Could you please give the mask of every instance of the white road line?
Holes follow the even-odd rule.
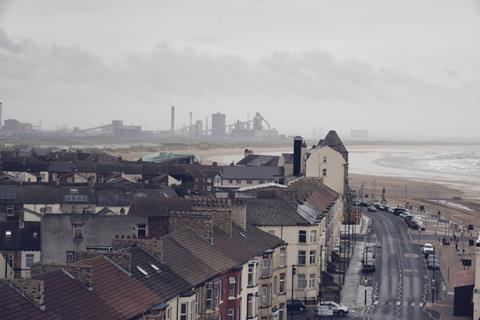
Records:
[[[401,305],[401,301],[397,301],[396,305],[399,306]]]
[[[424,306],[424,303],[418,303],[420,304],[417,306],[422,307]]]
[[[376,302],[375,300],[373,304],[376,305],[380,302],[377,300]]]

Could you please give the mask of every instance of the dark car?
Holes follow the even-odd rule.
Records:
[[[306,309],[304,302],[300,300],[294,299],[296,300],[288,300],[287,303],[287,311],[290,312],[295,311],[304,312]]]
[[[402,213],[409,213],[408,209],[404,208],[395,208],[394,210],[394,214],[398,216]]]

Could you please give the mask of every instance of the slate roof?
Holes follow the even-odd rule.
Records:
[[[283,168],[275,167],[263,167],[241,166],[227,166],[223,167],[222,174],[222,179],[231,179],[233,180],[238,179],[247,180],[245,179],[254,180],[271,180],[283,177],[284,173]]]
[[[245,199],[245,203],[247,207],[247,222],[252,225],[258,226],[303,225],[310,225],[309,221],[297,213],[297,209],[295,205],[282,199],[274,198],[270,199]]]
[[[13,288],[6,282],[0,280],[0,298],[1,296],[0,311],[1,319],[4,320],[32,319],[37,320],[44,320],[53,319],[51,320],[62,319],[57,317],[51,317],[46,313],[41,311],[31,302],[25,298],[21,295]]]
[[[332,131],[329,131],[325,138],[320,140],[317,146],[321,147],[322,146],[326,146],[330,147],[340,153],[341,153],[345,160],[348,162],[348,151],[342,141],[338,135],[335,130],[330,130]]]
[[[137,245],[132,245],[127,251],[131,253],[131,270],[132,276],[161,297],[162,301],[165,302],[187,291],[193,287],[190,284],[174,272],[168,265],[161,263],[158,259],[147,252]],[[136,266],[140,266],[144,270],[150,275],[146,276],[137,269]],[[155,265],[159,270],[155,270],[151,265],[151,264]]]
[[[49,161],[49,166],[48,170],[49,172],[62,173],[67,173],[72,172],[74,171],[74,167],[73,162],[69,161],[51,161],[50,163]]]
[[[40,222],[23,222],[23,228],[18,228],[18,222],[0,222],[0,250],[15,250],[28,251],[26,250],[35,251],[40,251],[41,247],[40,242],[41,237],[40,232]],[[6,236],[6,231],[11,231],[11,236]],[[33,234],[36,233],[36,236]]]
[[[270,167],[277,167],[279,158],[278,156],[262,155],[250,154],[245,157],[236,164],[239,166],[251,166]]]
[[[236,262],[238,265],[242,265],[253,258],[263,253],[268,250],[274,249],[282,244],[284,242],[277,237],[261,230],[251,225],[247,225],[246,231],[234,224],[232,235],[227,234],[217,227],[214,228],[214,244],[216,248]]]
[[[294,158],[294,157],[293,153],[282,153],[282,157],[284,158],[285,163],[292,164],[293,164]]]
[[[47,162],[37,161],[25,161],[18,159],[16,160],[3,160],[1,165],[2,171],[21,172],[33,172],[48,171],[48,164]]]
[[[132,203],[128,215],[145,216],[167,216],[173,211],[190,211],[194,203],[193,199],[179,198],[164,198],[160,199],[142,198],[136,198]]]

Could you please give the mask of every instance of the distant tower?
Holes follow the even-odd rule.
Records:
[[[175,129],[175,108],[173,105],[171,108],[171,132],[173,133]]]
[[[293,167],[293,176],[299,176],[301,175],[302,157],[302,146],[304,142],[303,138],[301,136],[297,136],[294,138]]]
[[[211,122],[212,136],[215,137],[221,137],[225,136],[226,132],[226,115],[221,113],[214,113],[216,114],[212,114],[212,124]]]
[[[3,127],[3,123],[2,112],[3,112],[2,107],[2,102],[0,102],[0,129],[4,128]]]

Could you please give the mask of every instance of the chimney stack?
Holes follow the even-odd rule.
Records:
[[[92,267],[87,265],[70,264],[70,265],[65,266],[63,270],[66,274],[71,276],[79,282],[89,290],[93,290],[93,286]]]
[[[293,163],[293,176],[299,176],[301,175],[302,157],[302,152],[303,138],[300,136],[296,136],[294,139],[294,147],[293,158],[294,156]]]

